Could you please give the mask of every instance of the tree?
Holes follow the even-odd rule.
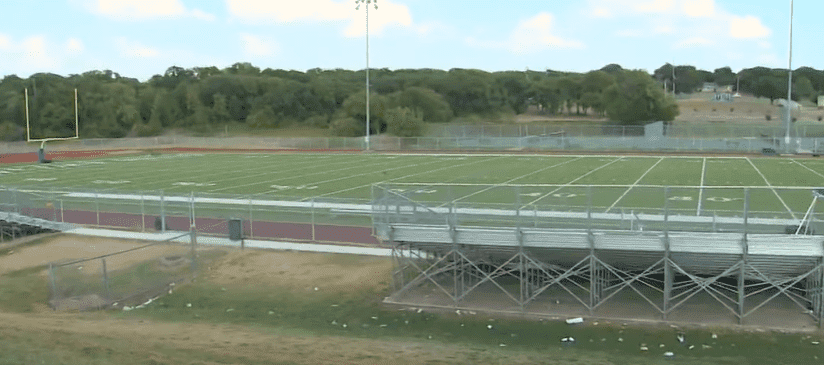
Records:
[[[343,118],[336,119],[332,122],[330,127],[334,135],[344,137],[360,137],[365,135],[365,124],[353,118],[349,117],[341,117]]]
[[[714,70],[713,74],[714,78],[714,82],[720,85],[735,85],[737,80],[737,75],[733,73],[730,67],[723,67]]]
[[[616,83],[606,89],[604,93],[605,107],[606,112],[610,119],[626,124],[639,124],[654,121],[672,121],[678,114],[678,107],[674,100],[660,89],[645,71],[626,71],[617,75]]]
[[[780,98],[784,95],[786,95],[786,90],[782,91],[783,80],[773,76],[763,76],[756,82],[752,91],[756,97],[765,97],[770,99],[770,103],[773,104],[775,100]],[[786,89],[785,85],[783,89]]]
[[[794,86],[793,84],[794,93],[793,94],[794,100],[798,100],[807,99],[816,94],[811,82],[809,79],[803,76],[801,76],[794,79]]]
[[[387,127],[387,132],[399,137],[413,137],[421,135],[424,127],[423,119],[421,118],[408,108],[402,107],[389,110],[386,115]]]
[[[406,107],[412,110],[425,121],[437,123],[444,123],[449,121],[453,116],[452,110],[443,96],[430,89],[421,87],[410,87],[394,95],[394,104],[402,107]]]
[[[385,132],[387,127],[385,118],[388,104],[387,98],[378,94],[372,93],[370,96],[370,134],[373,135]],[[366,100],[365,92],[361,91],[351,95],[343,102],[342,109],[344,116],[355,120],[364,125],[363,130],[365,136],[366,110]]]
[[[278,121],[274,112],[271,107],[265,105],[264,107],[257,109],[251,113],[247,119],[247,124],[252,127],[257,128],[272,128],[277,127]]]

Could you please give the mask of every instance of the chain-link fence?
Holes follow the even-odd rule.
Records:
[[[773,126],[764,127],[754,126],[741,127],[719,126],[691,127],[667,126],[663,136],[646,136],[642,126],[535,126],[521,125],[463,126],[444,126],[437,137],[413,137],[371,136],[369,148],[378,151],[467,151],[524,150],[547,151],[648,151],[758,153],[766,149],[795,153],[820,153],[824,148],[824,124],[817,126],[796,127],[790,142],[786,143],[783,129]],[[85,151],[129,149],[170,149],[176,151],[196,151],[201,149],[246,150],[278,150],[291,149],[312,151],[343,150],[365,150],[366,146],[364,137],[350,138],[267,138],[245,137],[218,138],[205,137],[166,137],[160,138],[88,139],[70,142],[50,144],[47,148],[50,158],[75,158]],[[31,153],[31,161],[36,161],[35,148],[22,142],[0,143],[0,153],[8,153],[13,159],[15,153]]]
[[[557,122],[549,124],[451,124],[431,125],[428,130],[427,137],[464,138],[492,138],[541,136],[546,137],[563,135],[567,137],[644,137],[645,125],[623,125],[583,122]],[[667,123],[665,134],[670,138],[763,138],[782,139],[786,133],[785,127],[779,123],[768,124],[747,122],[749,123]],[[824,137],[824,124],[811,122],[807,123],[798,123],[791,125],[791,136],[802,138],[815,138]]]
[[[822,207],[812,188],[790,187],[724,187],[565,185],[502,186],[498,185],[380,184],[373,188],[373,204],[375,224],[390,223],[442,226],[455,225],[470,227],[576,229],[627,230],[639,232],[652,231],[720,232],[789,234],[824,234],[824,221],[821,216]]]
[[[191,232],[171,235],[163,241],[135,247],[121,251],[95,257],[49,264],[48,275],[50,292],[49,305],[56,310],[83,310],[107,308],[112,306],[127,309],[145,302],[192,280],[196,277],[198,266],[212,259],[218,253],[198,246],[196,232]]]
[[[306,242],[331,242],[377,244],[372,234],[369,199],[347,199],[337,198],[307,199],[291,196],[269,195],[242,195],[199,193],[184,195],[166,193],[160,190],[135,192],[108,190],[97,190],[29,189],[14,187],[0,187],[0,210],[15,212],[45,220],[90,226],[116,228],[139,232],[187,231],[194,224],[200,235],[224,237],[229,234],[229,220],[240,220],[242,224],[242,238],[247,239],[273,239]]]

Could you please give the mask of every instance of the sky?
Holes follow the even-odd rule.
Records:
[[[370,67],[395,69],[414,68],[472,68],[490,71],[515,70],[547,70],[587,72],[616,62],[625,68],[652,71],[666,63],[690,65],[709,71],[729,65],[734,72],[752,67],[788,68],[790,0],[380,0],[368,10]],[[366,12],[363,4],[357,11],[355,1],[321,0],[3,0],[0,4],[0,77],[13,74],[22,77],[44,71],[66,76],[93,70],[111,70],[123,76],[146,80],[172,66],[191,67],[215,66],[223,68],[238,62],[249,62],[260,68],[307,70],[312,68],[357,70],[366,68]],[[824,69],[824,29],[820,22],[824,0],[798,0],[794,2],[793,69],[803,66]]]

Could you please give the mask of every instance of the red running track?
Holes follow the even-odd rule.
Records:
[[[244,236],[249,238],[278,239],[294,241],[351,243],[373,245],[380,245],[379,241],[373,236],[371,227],[315,224],[313,233],[313,225],[309,223],[254,221],[243,220]],[[145,224],[145,230],[154,231],[157,215],[143,215],[138,214],[101,212],[74,210],[66,210],[61,213],[59,209],[47,208],[22,208],[20,213],[29,216],[75,224],[122,228],[138,231],[142,230]],[[197,217],[195,222],[198,232],[220,236],[228,236],[228,219],[219,218]],[[188,231],[190,223],[189,216],[166,216],[166,229],[178,231]]]

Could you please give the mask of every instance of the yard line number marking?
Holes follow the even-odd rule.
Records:
[[[745,159],[755,170],[762,178],[775,195],[779,200],[785,208],[789,212],[793,219],[798,219],[792,211],[780,196],[770,182],[766,178],[763,174],[752,162],[747,156]]]
[[[662,156],[657,162],[643,173],[625,192],[608,207],[605,213],[607,213],[636,186],[646,175],[660,163],[662,162],[664,158]]]
[[[562,189],[569,186],[575,182],[593,173],[614,163],[619,161],[623,161],[623,158],[616,158],[614,160],[594,169],[583,175],[559,187],[524,205],[520,208],[522,209],[537,202],[546,197],[553,194]]]
[[[392,181],[406,178],[411,177],[417,175],[426,174],[439,171],[446,169],[466,166],[478,163],[490,161],[497,157],[493,157],[491,158],[482,160],[474,161],[456,165],[452,165],[435,169],[411,174],[400,177],[362,185],[340,190],[314,196],[314,197],[301,199],[304,201],[320,197],[338,194],[344,192],[358,189],[370,186],[374,184],[380,184]],[[429,186],[434,185],[429,183],[419,183],[417,184],[408,184],[411,185],[418,185]],[[496,159],[502,158],[504,156],[500,156]],[[448,184],[437,184],[440,185],[449,185]]]
[[[492,185],[484,189],[478,191],[453,200],[453,203],[487,191],[496,187],[499,187],[503,184],[507,184],[519,179],[524,178],[531,175],[542,172],[548,169],[566,164],[575,161],[579,160],[584,157],[580,157],[552,165],[523,175],[506,181],[502,183]],[[441,207],[447,204],[446,202],[438,207]]]

